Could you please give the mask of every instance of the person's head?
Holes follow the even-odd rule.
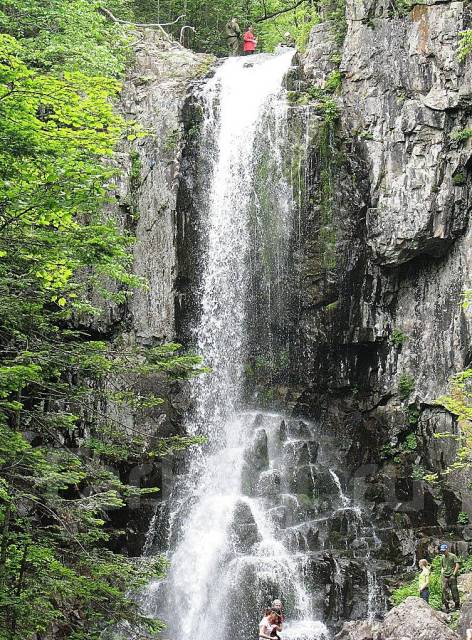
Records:
[[[280,599],[275,599],[272,603],[272,609],[278,610],[282,610],[283,607],[282,602]]]
[[[266,608],[264,612],[264,616],[267,617],[272,613],[272,609],[270,608]]]
[[[440,553],[447,556],[449,553],[449,548],[448,544],[444,543],[442,543],[439,548]]]
[[[277,624],[279,619],[279,618],[278,614],[272,611],[269,615],[268,618],[269,625],[270,624]]]
[[[290,32],[286,31],[288,32],[285,32],[284,37],[286,38],[290,38],[291,36]]]
[[[237,18],[233,17],[231,20],[232,25],[233,24],[236,24],[237,22]]]
[[[430,565],[426,559],[421,559],[419,562],[419,566],[421,569],[426,568]]]
[[[254,33],[254,29],[252,25],[248,25],[247,30],[248,31],[252,33]]]

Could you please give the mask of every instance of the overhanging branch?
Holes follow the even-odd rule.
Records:
[[[266,13],[262,16],[253,20],[255,23],[259,23],[289,12],[295,9],[306,2],[308,0],[299,0],[289,7],[280,10],[269,14]]]
[[[135,23],[116,18],[111,11],[103,7],[99,7],[98,11],[110,19],[114,22],[121,24],[142,28],[151,27],[156,27],[161,28],[167,26],[172,26],[185,17],[185,13],[181,15],[172,22],[166,23]]]

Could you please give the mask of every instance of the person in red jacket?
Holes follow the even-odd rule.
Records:
[[[243,45],[244,55],[250,55],[255,53],[257,42],[257,40],[254,35],[254,31],[252,26],[249,26],[246,32],[244,33],[243,38],[244,43]]]

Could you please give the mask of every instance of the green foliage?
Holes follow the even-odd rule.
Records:
[[[408,455],[417,450],[418,445],[417,434],[411,432],[406,434],[406,435],[402,442],[395,444],[390,442],[383,446],[380,451],[380,457],[384,460],[393,460],[396,464],[400,464]],[[419,473],[418,468],[416,473]]]
[[[395,346],[400,346],[404,344],[408,338],[408,336],[403,332],[399,329],[394,329],[391,335],[390,340],[391,344]]]
[[[464,129],[451,133],[451,139],[457,142],[460,142],[465,141],[472,137],[472,129],[470,128],[464,128]]]
[[[415,387],[415,381],[413,377],[409,374],[402,374],[399,379],[398,386],[398,392],[401,399],[406,399],[414,391]]]
[[[330,93],[336,93],[341,87],[342,81],[342,77],[341,72],[337,69],[336,69],[330,73],[325,83],[324,90]]]
[[[418,480],[423,480],[425,475],[425,470],[423,466],[421,465],[413,465],[411,476],[413,479]]]
[[[414,433],[410,433],[406,435],[405,444],[405,448],[410,451],[414,451],[416,450],[418,445],[417,442],[417,438],[415,434]]]
[[[467,310],[472,303],[472,290],[468,289],[463,291],[462,300],[462,309]]]
[[[288,0],[253,0],[249,3],[244,0],[216,0],[205,3],[203,10],[201,0],[161,0],[158,4],[152,0],[132,0],[131,5],[135,16],[138,20],[148,22],[171,22],[184,13],[186,19],[168,28],[175,38],[179,38],[181,25],[186,24],[195,27],[195,33],[189,35],[190,39],[187,43],[195,50],[223,55],[228,55],[225,27],[227,21],[233,17],[237,18],[242,30],[249,24],[254,25],[258,43],[258,50],[272,52],[277,45],[285,41],[284,33],[289,32],[299,49],[303,50],[307,43],[312,27],[323,19],[331,19],[336,32],[345,31],[345,27],[339,28],[340,21],[345,25],[344,10],[344,0],[336,0],[328,2],[324,0],[303,0],[299,2]]]
[[[373,133],[367,130],[361,130],[358,134],[359,138],[360,138],[363,140],[373,140],[374,138]]]
[[[324,307],[324,311],[329,314],[331,314],[335,312],[338,308],[339,304],[339,300],[335,300],[334,302],[328,304]]]
[[[330,98],[325,98],[320,101],[320,107],[324,115],[324,120],[326,125],[330,127],[338,120],[339,116],[339,108],[337,103],[334,99]]]
[[[164,151],[171,152],[175,150],[179,142],[180,138],[180,133],[179,129],[174,129],[169,132],[164,142]]]
[[[458,517],[457,521],[459,525],[468,525],[470,521],[470,517],[468,513],[466,512],[460,512],[458,516]]]
[[[96,0],[28,0],[3,0],[0,4],[0,31],[16,38],[22,43],[24,59],[26,63],[42,70],[64,72],[79,72],[86,70],[89,76],[121,77],[124,72],[125,64],[131,53],[131,41],[126,31],[120,26],[107,19],[96,10],[102,4]],[[126,2],[118,2],[114,0],[106,3],[107,7],[124,14]]]
[[[413,0],[395,0],[391,6],[391,12],[394,17],[404,17],[408,15],[414,5]]]
[[[416,405],[411,405],[407,408],[406,412],[407,416],[407,421],[408,425],[412,426],[416,426],[418,423],[421,412]]]
[[[466,30],[459,33],[459,58],[461,61],[465,60],[472,51],[472,30]]]
[[[435,438],[448,438],[457,441],[457,453],[454,461],[442,474],[447,475],[452,472],[471,467],[472,446],[472,369],[467,369],[453,377],[450,386],[450,394],[441,397],[436,400],[436,404],[443,407],[457,418],[460,431],[459,435],[448,433],[439,433],[435,434]],[[430,480],[437,480],[437,475],[432,475]]]
[[[458,172],[453,175],[452,180],[454,186],[462,186],[466,184],[466,177],[465,173],[461,171],[462,172]]]
[[[441,557],[437,556],[433,561],[431,565],[430,596],[430,604],[435,610],[440,610],[442,606],[442,591],[441,568]],[[414,596],[419,597],[418,575],[410,581],[407,582],[398,588],[394,590],[391,597],[391,601],[394,606],[397,606],[403,602],[407,597]]]
[[[152,420],[153,410],[164,402],[157,394],[138,392],[138,380],[149,390],[161,382],[187,379],[203,371],[198,356],[183,354],[179,345],[158,346],[148,349],[100,342],[89,329],[100,312],[94,303],[101,297],[122,305],[142,282],[130,273],[132,237],[123,233],[102,213],[114,175],[109,159],[118,140],[129,128],[113,109],[128,52],[128,34],[120,27],[104,19],[93,0],[7,0],[0,3],[0,154],[0,627],[3,640],[22,640],[51,634],[76,640],[97,640],[104,626],[123,620],[154,632],[159,625],[142,617],[128,593],[152,577],[161,577],[164,567],[161,560],[141,566],[107,549],[116,534],[108,525],[113,511],[155,489],[126,485],[106,464],[141,464],[202,441],[196,438],[161,438],[158,433],[147,438],[111,417],[110,407],[124,408],[128,414]],[[138,180],[136,160],[130,178]],[[107,6],[120,9],[115,1]]]
[[[131,187],[135,190],[139,187],[141,179],[142,164],[140,158],[138,151],[133,150],[130,154],[131,165],[130,178]]]

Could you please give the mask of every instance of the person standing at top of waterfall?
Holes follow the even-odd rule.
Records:
[[[419,561],[419,565],[421,572],[419,578],[419,591],[420,597],[428,603],[429,601],[430,591],[429,593],[431,571],[430,566],[426,559],[422,559]]]
[[[457,578],[460,567],[460,563],[458,557],[454,554],[450,553],[448,544],[442,543],[439,549],[441,556],[442,595],[442,600],[444,608],[447,613],[449,612],[449,593],[451,594],[456,610],[460,609],[460,599],[457,582]]]
[[[252,26],[249,26],[243,36],[243,40],[244,42],[243,47],[244,51],[244,55],[250,55],[255,53],[256,48],[257,44],[257,40],[254,34],[254,30]]]
[[[228,46],[231,54],[235,56],[239,55],[239,50],[241,35],[241,31],[240,27],[236,18],[232,18],[226,25],[226,30]]]
[[[295,48],[296,44],[294,39],[290,32],[288,30],[284,35],[284,39],[282,43],[281,42],[281,46],[286,47]]]
[[[263,638],[267,640],[273,640],[274,636],[271,634],[282,629],[277,624],[278,616],[275,612],[271,611],[269,614],[264,616],[259,624],[259,638]]]

